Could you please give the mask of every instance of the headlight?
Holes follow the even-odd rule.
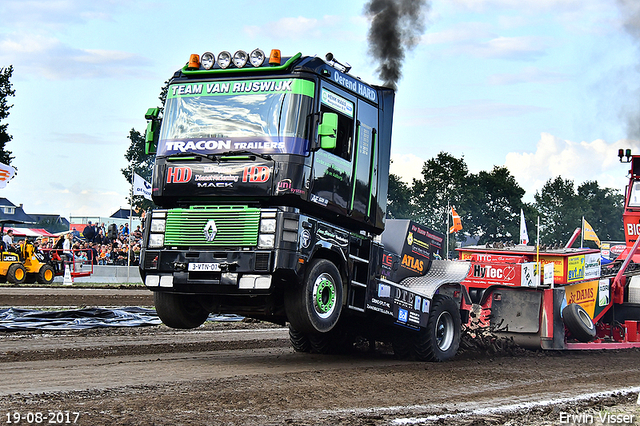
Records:
[[[259,237],[258,244],[258,248],[261,249],[269,249],[274,247],[275,239],[275,235],[271,234],[267,234],[269,235],[260,235]]]
[[[233,59],[234,64],[237,68],[241,68],[244,67],[247,63],[248,59],[248,55],[245,51],[241,50],[239,50],[234,54]]]
[[[260,222],[260,233],[275,233],[276,229],[276,219],[262,219]]]
[[[201,61],[201,65],[204,69],[208,70],[212,68],[215,62],[215,58],[212,52],[206,52],[202,54]]]
[[[263,51],[259,49],[256,49],[251,52],[249,60],[252,66],[256,67],[260,67],[263,63],[265,59],[265,55]]]
[[[155,248],[162,247],[164,244],[164,234],[151,234],[149,238],[148,248]]]
[[[153,232],[165,232],[165,223],[166,223],[164,219],[152,219],[150,227],[150,231]]]
[[[219,54],[217,60],[218,64],[220,68],[225,69],[230,65],[231,61],[231,55],[228,51],[224,51],[220,53]]]

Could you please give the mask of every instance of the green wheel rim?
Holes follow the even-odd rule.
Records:
[[[336,296],[337,294],[334,282],[329,274],[323,273],[315,279],[313,291],[314,307],[317,314],[322,318],[327,318],[334,312],[336,305]]]

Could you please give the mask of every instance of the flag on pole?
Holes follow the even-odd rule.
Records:
[[[134,173],[133,188],[133,195],[140,195],[149,200],[152,200],[151,193],[151,184],[139,175]]]
[[[451,213],[453,220],[453,226],[450,227],[449,232],[450,233],[458,232],[458,231],[462,230],[462,227],[460,217],[457,213],[452,206],[451,209]]]
[[[521,208],[520,223],[520,244],[524,245],[528,245],[529,240],[524,214],[522,209]]]
[[[596,245],[600,248],[601,243],[595,232],[592,227],[587,221],[583,219],[584,223],[583,236],[584,234],[584,240],[588,240],[595,241]]]
[[[9,181],[14,177],[15,173],[15,169],[11,166],[0,163],[0,189],[5,188],[8,182]]]

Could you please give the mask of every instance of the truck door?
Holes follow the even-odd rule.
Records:
[[[313,174],[310,191],[310,200],[328,209],[345,216],[349,215],[351,208],[353,197],[354,146],[355,130],[356,98],[344,91],[334,86],[324,83],[321,88],[319,109],[321,113],[329,112],[338,114],[338,124],[335,148],[327,150],[321,148],[314,153]]]
[[[371,218],[372,211],[371,202],[377,195],[377,169],[376,165],[377,159],[377,128],[378,112],[377,108],[362,100],[358,100],[357,107],[356,134],[356,142],[354,150],[354,166],[353,175],[355,180],[352,190],[350,205],[351,215],[356,219],[362,221],[367,221]]]

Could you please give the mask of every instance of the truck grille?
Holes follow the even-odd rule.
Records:
[[[167,212],[165,239],[165,246],[194,246],[217,247],[252,247],[257,246],[260,216],[260,209],[243,206],[191,206],[193,207],[172,209]],[[215,236],[211,239],[212,228],[215,228]]]

